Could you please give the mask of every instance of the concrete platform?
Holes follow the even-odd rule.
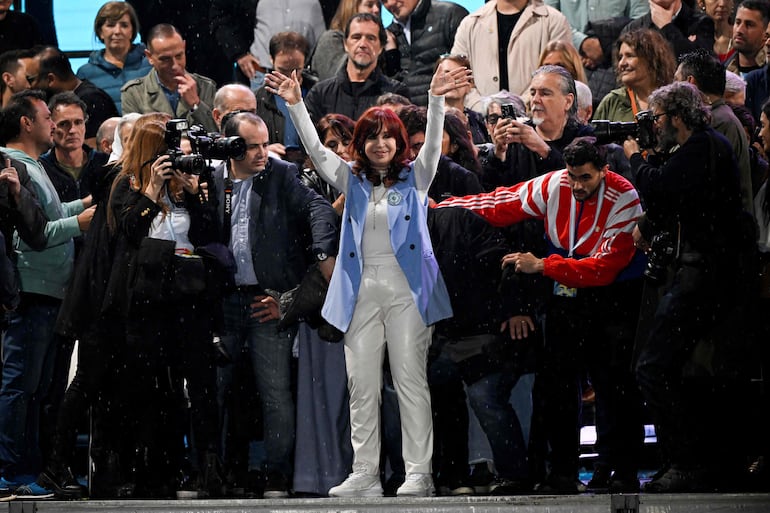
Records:
[[[738,512],[743,513],[770,513],[770,494],[688,494],[666,495],[640,494],[618,495],[596,495],[584,494],[571,496],[460,497],[415,498],[303,499],[192,500],[149,500],[111,501],[88,500],[64,502],[54,501],[15,501],[8,503],[7,510],[0,503],[0,512],[19,513],[113,513],[117,511],[129,511],[139,513],[374,513],[458,513],[462,512],[477,513],[714,513]]]

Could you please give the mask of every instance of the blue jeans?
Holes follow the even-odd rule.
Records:
[[[471,383],[466,383],[465,390],[470,404],[490,444],[494,458],[496,470],[500,476],[508,479],[525,480],[528,476],[527,450],[518,416],[509,402],[511,390],[518,379],[509,372],[493,372]],[[446,435],[451,441],[449,450],[462,451],[461,461],[455,463],[467,466],[468,456],[468,430],[467,411],[462,393],[462,379],[459,365],[442,352],[430,365],[429,378],[434,400],[434,410],[442,405],[455,409],[454,413],[445,413]],[[446,392],[457,397],[442,399],[438,397]]]
[[[0,461],[4,466],[0,471],[4,477],[11,478],[19,474],[39,474],[42,465],[39,442],[41,400],[46,394],[51,383],[54,368],[56,349],[54,328],[60,302],[53,298],[27,294],[23,296],[21,304],[15,311],[7,313],[8,327],[2,339],[2,383],[0,387]]]
[[[241,347],[247,346],[262,407],[266,458],[265,467],[267,473],[277,472],[287,477],[291,475],[295,434],[295,410],[291,387],[291,369],[292,347],[296,330],[277,332],[277,321],[260,322],[250,317],[252,311],[250,304],[254,302],[254,294],[240,291],[232,294],[223,300],[225,327],[221,338],[229,354],[234,361],[218,370],[218,396],[220,408],[224,408],[225,396],[232,383],[235,360],[242,354]]]

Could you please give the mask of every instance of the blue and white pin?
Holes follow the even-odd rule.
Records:
[[[390,190],[387,196],[388,205],[395,206],[400,204],[403,198],[402,194],[399,192],[395,190]]]

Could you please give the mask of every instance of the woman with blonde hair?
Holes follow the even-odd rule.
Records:
[[[345,30],[351,18],[357,13],[370,13],[380,17],[380,0],[341,0],[335,14],[330,23],[328,30],[321,34],[309,60],[311,70],[317,75],[319,80],[324,80],[335,76],[338,70],[344,66],[347,60],[347,55],[344,48]]]
[[[538,67],[545,65],[557,65],[567,69],[576,81],[587,83],[587,80],[581,57],[576,49],[570,42],[561,40],[551,40],[546,45],[540,55]]]

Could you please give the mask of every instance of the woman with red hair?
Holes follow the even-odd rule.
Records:
[[[350,145],[351,163],[346,162],[322,144],[306,110],[295,74],[290,78],[275,71],[265,79],[270,91],[284,98],[299,134],[320,175],[335,188],[345,193],[340,248],[322,314],[328,322],[344,332],[345,357],[348,379],[351,438],[354,452],[353,471],[345,481],[329,490],[329,496],[380,496],[383,492],[380,480],[380,394],[382,386],[382,366],[386,347],[400,410],[406,480],[396,493],[400,496],[429,496],[435,493],[431,472],[433,437],[430,397],[426,375],[427,352],[431,341],[432,324],[452,315],[449,297],[434,255],[426,223],[428,189],[435,175],[441,148],[444,94],[470,84],[470,72],[463,67],[450,72],[438,71],[431,81],[425,143],[414,161],[409,163],[409,141],[404,127],[397,115],[389,109],[374,106],[365,112],[356,124]]]

